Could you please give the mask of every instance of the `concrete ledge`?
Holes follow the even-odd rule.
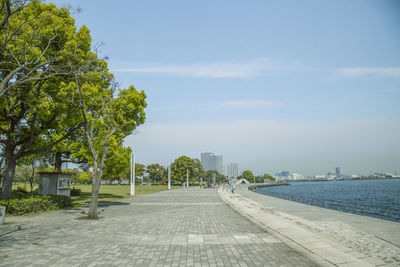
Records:
[[[290,185],[290,183],[284,182],[280,182],[276,183],[269,183],[259,184],[255,184],[248,186],[248,190],[253,190],[258,188],[267,187],[275,186],[286,185]]]
[[[228,187],[221,187],[218,191],[219,196],[234,209],[270,233],[274,234],[278,238],[294,249],[313,260],[318,264],[322,266],[376,266],[376,259],[362,253],[349,249],[341,243],[330,239],[322,233],[309,229],[318,227],[311,222],[298,217],[283,213],[273,209],[269,209],[262,206],[258,203],[244,197],[239,194],[231,194]]]

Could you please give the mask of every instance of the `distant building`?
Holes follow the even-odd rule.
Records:
[[[294,174],[290,174],[288,177],[289,180],[304,180],[304,177],[301,175],[297,173],[292,173]]]
[[[339,177],[337,178],[341,177],[340,168],[341,167],[336,167],[336,177]]]
[[[223,173],[221,173],[225,176],[227,176],[227,165],[223,165]]]
[[[204,152],[206,153],[201,153],[201,162],[205,171],[212,170],[216,170],[218,173],[223,174],[223,156],[221,155],[215,155],[214,153],[208,152]]]
[[[223,174],[223,156],[221,155],[215,155],[213,156],[215,159],[215,169],[219,174]]]
[[[210,152],[204,152],[206,153],[201,153],[201,162],[204,169],[206,171],[210,170],[215,169],[213,165],[212,158],[212,156],[215,154]]]
[[[281,177],[287,177],[291,174],[290,173],[289,171],[281,171],[277,173],[276,176]]]
[[[239,175],[239,164],[237,163],[231,163],[227,165],[227,175],[229,178],[233,178],[236,179]]]

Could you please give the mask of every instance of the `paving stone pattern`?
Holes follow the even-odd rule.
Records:
[[[396,246],[386,242],[368,233],[359,230],[344,223],[340,222],[317,221],[316,223],[323,233],[327,234],[333,239],[341,241],[346,247],[353,249],[359,252],[372,257],[379,259],[380,260],[374,263],[377,265],[396,266],[400,266],[400,249]]]
[[[100,207],[102,219],[95,221],[77,220],[85,209],[72,209],[33,216],[7,217],[7,223],[0,227],[0,266],[317,266],[312,261],[291,248],[242,216],[220,200],[214,189],[191,188],[166,191],[149,195],[139,196]]]

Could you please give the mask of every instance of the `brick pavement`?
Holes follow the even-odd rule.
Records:
[[[223,202],[217,195],[215,189],[190,188],[168,191],[126,199],[101,208],[103,218],[97,221],[75,220],[82,215],[82,209],[75,209],[53,212],[34,216],[6,217],[7,224],[0,226],[0,266],[317,266],[314,262],[302,253],[288,246],[283,242],[239,214]]]

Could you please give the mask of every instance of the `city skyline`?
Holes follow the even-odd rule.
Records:
[[[147,96],[146,123],[125,140],[125,145],[135,149],[138,162],[146,164],[155,163],[166,165],[183,154],[193,158],[205,151],[218,151],[226,162],[240,162],[241,168],[252,170],[254,174],[273,173],[286,169],[309,176],[322,173],[340,165],[344,173],[396,172],[400,170],[400,143],[398,138],[400,130],[400,49],[400,2],[391,0],[375,1],[366,0],[344,1],[289,1],[281,2],[257,1],[245,2],[224,0],[220,1],[183,2],[179,1],[158,2],[152,1],[140,2],[122,1],[124,8],[109,5],[107,1],[57,0],[55,4],[80,7],[81,11],[73,14],[78,26],[85,25],[90,29],[94,44],[104,42],[100,48],[101,54],[109,58],[109,66],[123,89],[132,84],[139,90],[144,90]]]

